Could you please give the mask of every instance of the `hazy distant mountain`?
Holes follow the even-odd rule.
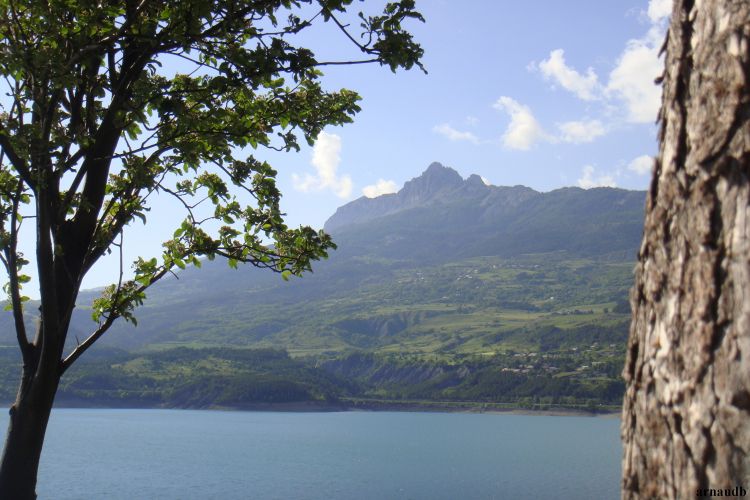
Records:
[[[377,349],[399,343],[419,349],[483,349],[503,340],[498,332],[511,326],[498,311],[517,309],[552,313],[590,304],[615,304],[623,299],[630,284],[630,268],[640,242],[645,192],[608,188],[589,189],[565,188],[542,194],[525,186],[503,187],[486,185],[477,174],[464,179],[454,170],[433,162],[422,175],[406,183],[399,192],[374,198],[360,198],[341,207],[325,224],[339,247],[326,261],[315,264],[313,274],[286,283],[275,274],[250,268],[231,270],[222,261],[206,262],[202,269],[187,268],[177,279],[167,279],[149,290],[147,303],[136,312],[139,321],[137,329],[120,320],[102,340],[102,344],[130,348],[159,344],[271,346],[309,353],[351,349]],[[96,293],[84,292],[72,323],[70,341],[81,340],[93,327],[86,307]],[[2,317],[3,344],[14,344],[10,316],[8,312]],[[455,338],[457,327],[442,324],[460,312],[465,331],[473,333]]]
[[[342,254],[353,255],[373,254],[393,258],[434,261],[462,257],[489,255],[509,256],[552,251],[570,251],[582,256],[611,254],[620,258],[633,259],[640,243],[645,193],[611,188],[582,189],[578,188],[564,188],[544,193],[522,186],[507,187],[486,185],[478,175],[472,175],[464,180],[455,170],[433,162],[422,175],[407,182],[399,192],[374,198],[362,197],[339,208],[325,224],[325,229],[334,235]]]
[[[471,175],[466,181],[454,170],[434,161],[422,175],[407,182],[399,192],[372,198],[362,197],[339,208],[325,224],[324,229],[331,233],[345,227],[365,223],[378,218],[416,208],[423,208],[443,204],[452,204],[465,198],[500,206],[514,206],[540,193],[524,186],[500,187],[486,185],[478,175]]]

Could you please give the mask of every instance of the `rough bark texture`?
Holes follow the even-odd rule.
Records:
[[[645,231],[631,301],[634,313],[624,374],[626,381],[622,426],[624,449],[623,472],[623,498],[696,498],[702,488],[750,488],[750,270],[750,3],[746,0],[676,0],[667,41],[659,150],[646,209]]]
[[[47,381],[24,373],[17,399],[11,409],[5,447],[0,465],[0,498],[24,500],[32,500],[36,498],[35,488],[41,453],[45,434],[59,379],[51,377]]]

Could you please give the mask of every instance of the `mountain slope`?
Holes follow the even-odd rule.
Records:
[[[340,246],[339,254],[344,256],[369,255],[423,262],[436,262],[459,258],[491,255],[509,257],[531,253],[563,251],[586,257],[610,255],[619,259],[634,259],[640,241],[645,193],[611,188],[582,189],[564,188],[544,194],[523,186],[503,187],[485,185],[479,176],[473,175],[464,180],[452,169],[433,163],[421,176],[410,181],[397,193],[372,199],[362,197],[338,209],[324,225]]]
[[[611,328],[611,338],[621,339],[627,312],[615,313],[615,305],[624,301],[630,284],[632,265],[640,239],[644,193],[607,188],[584,190],[570,187],[542,194],[524,186],[506,187],[486,186],[477,175],[464,180],[456,171],[435,163],[396,193],[372,199],[360,198],[340,208],[326,224],[340,248],[327,261],[318,263],[313,274],[286,283],[275,274],[250,268],[231,270],[222,262],[206,262],[201,269],[190,268],[152,288],[145,305],[137,310],[138,328],[119,321],[100,343],[130,349],[171,345],[276,347],[289,349],[293,354],[324,354],[359,349],[374,351],[455,354],[497,352],[524,345],[536,348],[545,343],[535,332],[553,327],[578,328],[594,322]],[[87,307],[96,292],[82,293],[71,326],[70,344],[83,339],[93,328]],[[10,316],[5,314],[2,344],[13,344]]]
[[[524,186],[506,187],[487,186],[478,175],[472,175],[465,180],[454,170],[434,161],[420,176],[409,181],[396,193],[383,195],[375,198],[362,197],[339,208],[325,224],[324,229],[332,234],[343,227],[362,224],[383,217],[410,209],[444,205],[452,205],[459,201],[468,199],[481,202],[490,195],[489,204],[499,207],[512,207],[527,199],[541,195],[535,191]]]

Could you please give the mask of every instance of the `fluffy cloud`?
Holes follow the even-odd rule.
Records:
[[[537,121],[529,107],[521,104],[509,97],[503,96],[492,106],[510,115],[511,120],[502,137],[503,144],[507,149],[528,150],[535,144],[542,141],[553,143],[572,143],[576,144],[591,142],[606,133],[604,125],[598,120],[571,121],[558,124],[558,133],[554,135],[546,132]]]
[[[573,93],[583,100],[593,100],[597,98],[600,86],[597,77],[592,68],[588,68],[585,75],[568,66],[564,60],[564,49],[556,49],[551,52],[549,58],[540,62],[538,66],[542,73],[546,78],[551,79],[567,90]]]
[[[352,183],[350,176],[338,176],[337,171],[340,161],[341,139],[338,135],[321,132],[318,136],[316,143],[313,147],[311,163],[316,171],[316,175],[306,174],[302,177],[293,173],[293,182],[296,189],[305,192],[326,190],[332,190],[339,198],[347,198],[351,195]]]
[[[577,182],[579,187],[586,189],[597,187],[617,187],[613,176],[607,175],[595,176],[595,168],[590,165],[583,166],[582,176]]]
[[[615,95],[624,101],[628,114],[628,121],[636,123],[653,123],[656,119],[661,99],[661,88],[653,82],[661,74],[663,65],[659,57],[659,47],[650,36],[645,39],[630,40],[620,58],[617,65],[610,75],[607,91]]]
[[[646,155],[642,155],[632,160],[627,166],[628,170],[635,172],[640,175],[646,175],[651,173],[653,165],[654,160],[652,156]]]
[[[658,23],[669,16],[672,12],[672,7],[673,3],[672,0],[650,0],[648,7],[647,14],[652,23]]]
[[[653,81],[663,72],[663,62],[659,55],[660,49],[666,33],[666,22],[672,10],[672,0],[650,0],[646,14],[651,23],[649,30],[642,38],[629,40],[616,65],[610,74],[606,90],[609,95],[617,97],[625,103],[629,121],[635,123],[653,123],[656,119],[661,101],[661,88]]]
[[[524,150],[528,150],[538,141],[547,139],[547,136],[533,115],[529,108],[506,96],[501,96],[493,107],[508,114],[511,120],[502,137],[502,141],[504,146],[509,149]]]
[[[480,141],[472,132],[460,131],[451,127],[448,123],[444,123],[433,127],[433,132],[437,133],[447,138],[452,141],[467,141],[477,145]]]
[[[651,123],[655,121],[660,104],[661,88],[653,82],[662,73],[662,62],[659,56],[659,49],[664,33],[662,25],[653,25],[646,36],[640,39],[629,40],[624,50],[618,59],[616,66],[611,72],[605,88],[599,83],[597,76],[590,67],[584,76],[568,66],[563,57],[564,53],[562,49],[553,50],[548,58],[537,65],[547,79],[551,79],[564,88],[583,100],[590,101],[604,98],[607,102],[616,99],[623,102],[628,121],[635,123]]]
[[[589,120],[587,121],[572,121],[563,123],[558,125],[560,133],[559,139],[564,142],[573,143],[586,143],[591,142],[596,138],[605,134],[605,129],[601,122],[597,120]]]
[[[621,101],[627,121],[634,123],[653,123],[656,119],[661,99],[661,88],[653,82],[662,72],[663,64],[659,54],[666,30],[666,22],[672,10],[672,0],[650,0],[647,11],[641,13],[650,24],[647,33],[641,38],[629,40],[611,72],[605,85],[599,82],[596,74],[592,68],[588,68],[585,73],[580,73],[566,64],[563,48],[551,51],[549,57],[538,64],[532,63],[531,67],[538,68],[544,76],[574,94],[579,98],[586,101],[601,99],[610,104],[614,101]]]
[[[369,198],[374,198],[381,195],[386,194],[393,193],[397,192],[398,188],[397,184],[391,180],[385,180],[381,178],[375,184],[369,185],[363,188],[362,191],[365,196]]]

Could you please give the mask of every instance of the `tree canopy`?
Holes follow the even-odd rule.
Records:
[[[63,373],[120,317],[134,321],[133,308],[143,302],[145,289],[175,269],[200,264],[200,258],[226,257],[233,267],[241,261],[289,275],[302,273],[335,246],[328,235],[308,227],[289,228],[279,207],[280,194],[275,181],[276,171],[254,150],[271,149],[286,151],[299,148],[298,137],[312,144],[325,126],[348,123],[359,109],[357,93],[349,90],[328,91],[321,84],[321,67],[339,64],[379,63],[393,69],[420,66],[421,48],[401,25],[408,20],[423,20],[411,0],[387,2],[379,15],[360,14],[353,23],[349,0],[0,0],[0,219],[0,258],[8,273],[7,291],[23,362],[20,386],[13,405],[0,470],[0,495],[4,498],[34,498],[38,465],[51,408]],[[185,213],[180,225],[165,237],[161,258],[139,258],[134,264],[134,279],[124,280],[123,230],[137,218],[145,222],[150,203],[157,196],[173,197]],[[99,326],[68,353],[64,352],[72,313],[84,276],[103,255],[120,251],[120,278],[93,303],[93,316]],[[314,25],[326,25],[353,47],[355,56],[348,60],[320,60],[297,37]],[[33,341],[25,330],[22,287],[31,280],[23,269],[30,262],[19,252],[19,243],[34,239],[36,246],[35,260],[39,282],[40,312]]]
[[[312,261],[324,257],[334,245],[329,236],[308,227],[288,228],[280,211],[275,169],[254,152],[266,148],[283,151],[298,149],[300,137],[312,144],[324,126],[348,123],[359,109],[357,93],[347,89],[328,91],[321,85],[321,66],[375,62],[391,69],[420,67],[421,47],[401,25],[408,20],[423,20],[412,0],[388,3],[379,15],[358,14],[357,23],[350,23],[352,0],[173,0],[169,1],[1,0],[0,72],[5,88],[0,115],[0,256],[9,276],[7,290],[25,363],[36,359],[34,351],[52,336],[64,370],[119,317],[135,321],[132,312],[150,285],[173,270],[189,264],[200,265],[200,258],[226,257],[231,265],[244,262],[282,272],[284,277],[309,270]],[[184,220],[166,239],[161,257],[134,262],[134,279],[111,285],[93,305],[99,328],[64,358],[61,353],[80,282],[95,262],[108,252],[121,251],[123,229],[136,219],[146,220],[151,196],[172,195],[184,210]],[[23,284],[31,279],[22,271],[28,262],[17,249],[24,230],[36,232],[41,320],[36,342],[29,341],[23,321]],[[351,44],[358,58],[344,61],[322,61],[308,48],[295,45],[296,36],[318,22],[340,32],[342,43]],[[36,218],[31,224],[19,215],[25,206]]]

